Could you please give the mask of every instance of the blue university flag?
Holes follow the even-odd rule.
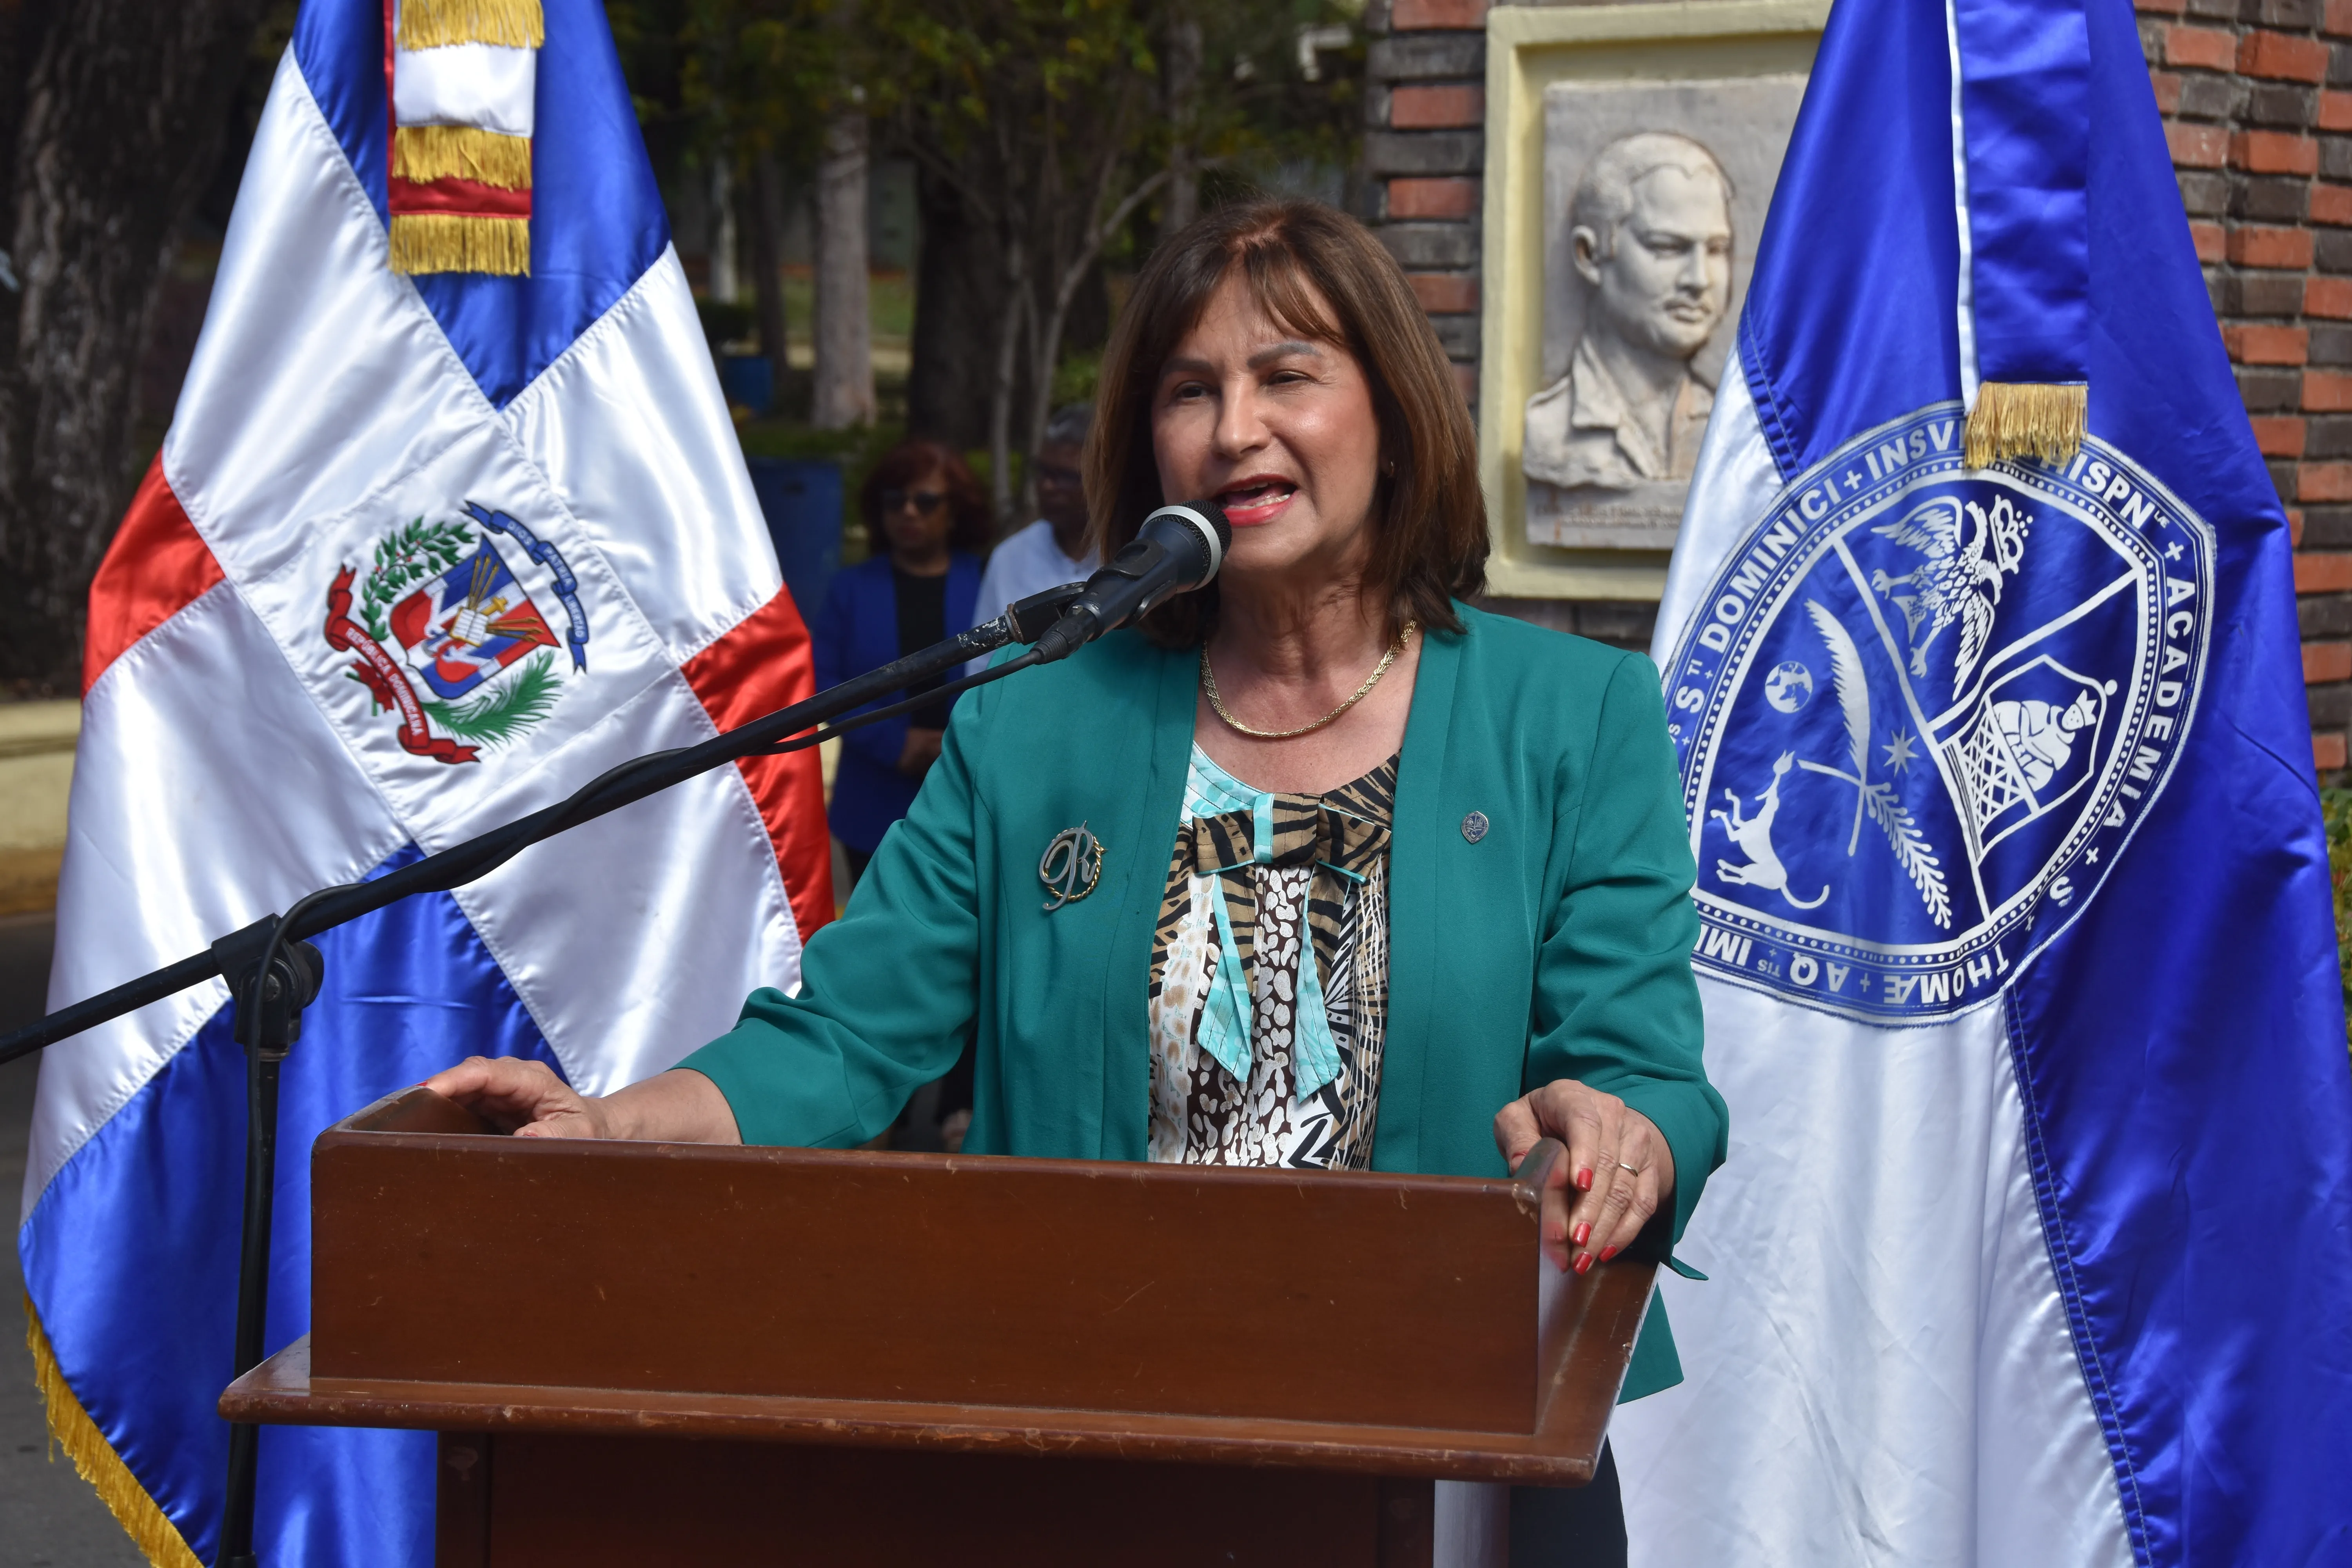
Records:
[[[1687,1383],[1621,1412],[1615,1434],[1636,1563],[2165,1564],[2320,1563],[2352,1556],[2342,1456],[2352,1451],[2352,1096],[2283,512],[2243,415],[2189,236],[2126,0],[1838,0],[1788,153],[1694,481],[1656,638],[1696,855],[1709,1069],[1732,1108],[1731,1154],[1682,1250],[1713,1282],[1667,1281]]]

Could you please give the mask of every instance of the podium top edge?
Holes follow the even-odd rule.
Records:
[[[671,1163],[685,1160],[898,1174],[1054,1175],[1146,1184],[1178,1184],[1190,1187],[1293,1182],[1326,1190],[1334,1183],[1410,1196],[1415,1194],[1509,1196],[1531,1222],[1538,1214],[1540,1184],[1550,1159],[1564,1152],[1548,1140],[1530,1153],[1517,1175],[1482,1177],[1368,1171],[1303,1170],[888,1151],[622,1141],[512,1139],[470,1110],[418,1085],[385,1097],[326,1129],[313,1147],[319,1153],[344,1148],[408,1148],[484,1153],[493,1144],[503,1158]]]

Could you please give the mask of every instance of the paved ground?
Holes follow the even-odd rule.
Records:
[[[0,1568],[139,1568],[144,1561],[64,1456],[49,1459],[41,1405],[32,1387],[31,1360],[24,1341],[15,1229],[37,1068],[37,1057],[0,1066],[0,1209],[9,1217],[8,1246],[0,1248]],[[0,918],[0,1030],[14,1028],[40,1016],[52,943],[49,919],[45,916]]]

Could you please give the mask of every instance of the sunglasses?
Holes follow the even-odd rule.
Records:
[[[930,514],[944,505],[949,498],[942,492],[929,490],[910,490],[896,488],[881,489],[879,497],[882,510],[887,514],[911,504],[919,513]]]

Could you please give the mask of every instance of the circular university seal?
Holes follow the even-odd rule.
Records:
[[[2126,457],[2095,438],[2063,467],[2005,463],[1970,471],[1961,467],[1957,404],[1934,406],[1853,440],[1790,484],[1711,584],[1666,669],[1669,711],[1696,861],[1700,967],[1826,1010],[1879,1023],[1928,1023],[1988,1001],[2089,902],[2168,777],[2195,710],[2207,654],[2213,547],[2210,528]]]

